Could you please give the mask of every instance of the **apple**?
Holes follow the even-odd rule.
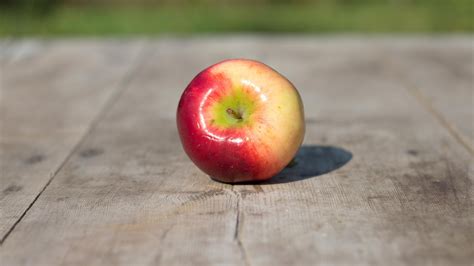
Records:
[[[303,105],[299,93],[290,81],[270,67],[258,61],[243,59],[233,59],[220,62],[209,67],[198,74],[190,83],[182,94],[177,111],[177,125],[180,138],[185,152],[198,167],[212,178],[219,181],[229,183],[267,180],[279,172],[290,163],[303,141],[305,130]]]

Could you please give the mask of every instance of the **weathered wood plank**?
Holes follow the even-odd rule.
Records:
[[[9,264],[23,263],[96,265],[103,264],[126,265],[134,264],[189,265],[241,265],[243,260],[238,244],[234,239],[236,219],[236,196],[229,185],[225,185],[212,181],[192,164],[183,153],[178,138],[174,119],[177,101],[183,89],[196,73],[204,67],[226,57],[239,54],[239,47],[248,47],[249,57],[255,44],[247,45],[243,42],[226,42],[227,49],[217,49],[217,43],[205,41],[183,42],[179,40],[157,42],[151,49],[156,52],[147,58],[144,67],[140,68],[130,86],[66,164],[5,243],[0,252],[0,258]],[[22,249],[15,248],[33,235],[38,241],[26,243]],[[46,241],[49,249],[43,249]],[[25,251],[31,255],[23,257]]]
[[[107,101],[119,87],[123,78],[130,69],[139,47],[139,42],[124,43],[117,41],[102,42],[62,41],[49,42],[21,41],[10,45],[9,51],[1,70],[0,103],[0,161],[1,165],[0,188],[0,240],[2,241],[11,229],[58,169],[88,129],[91,123]]]
[[[242,194],[239,237],[245,249],[251,265],[373,264],[378,265],[470,265],[474,257],[474,234],[472,157],[407,91],[388,68],[383,58],[385,41],[365,42],[346,40],[323,42],[310,41],[297,43],[287,40],[265,47],[265,61],[285,73],[302,92],[307,118],[306,152],[302,156],[300,166],[283,173],[271,185],[251,186],[238,186],[238,191]],[[353,157],[346,165],[336,171],[306,179],[308,172],[324,172],[332,159],[336,166],[350,158],[339,147],[352,153]],[[324,149],[313,145],[331,145]],[[296,179],[305,179],[298,182],[288,182]]]
[[[459,38],[445,39],[434,41],[430,38],[421,41],[407,40],[395,40],[386,45],[385,49],[390,65],[403,81],[407,82],[406,85],[428,110],[434,114],[459,140],[474,156],[474,39],[457,37]]]
[[[10,64],[21,61],[30,60],[35,57],[43,55],[48,46],[46,41],[33,40],[16,41],[12,39],[4,39],[0,41],[0,66],[4,67],[8,64]]]
[[[353,153],[353,159],[344,167],[335,172],[308,180],[262,187],[262,192],[243,186],[241,238],[252,264],[263,265],[311,264],[315,262],[335,264],[404,264],[413,265],[431,263],[442,265],[451,264],[469,264],[473,257],[472,174],[472,159],[430,115],[425,113],[391,74],[386,72],[383,60],[383,43],[336,43],[320,44],[310,43],[289,47],[285,44],[267,48],[267,61],[288,75],[302,91],[309,122],[306,144],[338,145]],[[283,181],[293,179],[290,174]]]
[[[430,113],[426,112],[392,72],[384,59],[384,41],[343,38],[268,38],[165,39],[152,44],[153,51],[121,97],[91,132],[0,249],[0,260],[8,264],[61,264],[96,265],[100,264],[223,265],[268,265],[361,264],[405,265],[422,264],[469,264],[473,258],[473,161],[469,154]],[[227,57],[251,57],[267,62],[286,75],[301,90],[307,114],[307,137],[296,167],[285,171],[267,184],[230,186],[212,181],[193,166],[181,150],[174,122],[175,109],[181,92],[192,77],[205,66]]]

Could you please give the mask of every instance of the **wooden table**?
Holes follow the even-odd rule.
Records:
[[[291,36],[228,36],[138,39],[4,40],[0,42],[1,93],[0,265],[293,265],[339,264],[404,265],[472,265],[474,258],[474,151],[473,38],[468,36],[434,37],[379,37],[349,36],[317,37]],[[182,151],[176,129],[175,114],[178,98],[188,82],[203,68],[222,59],[236,57],[254,58],[271,65],[290,79],[301,92],[305,106],[307,130],[304,144],[298,155],[298,166],[284,171],[267,183],[239,185],[218,184],[196,168]]]

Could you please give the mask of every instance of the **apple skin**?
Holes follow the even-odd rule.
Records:
[[[211,66],[199,73],[190,83],[182,94],[177,111],[177,125],[180,138],[186,153],[199,168],[213,179],[223,182],[230,183],[267,180],[282,170],[292,160],[303,141],[305,130],[303,105],[299,94],[294,86],[283,76],[268,66],[257,61],[242,59],[229,59]]]

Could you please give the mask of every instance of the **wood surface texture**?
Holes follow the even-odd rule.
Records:
[[[96,40],[2,40],[0,46],[0,265],[347,265],[471,265],[474,260],[474,49],[472,37],[372,37],[230,36],[223,37]],[[262,61],[284,74],[300,90],[305,108],[307,130],[304,144],[298,153],[296,166],[285,170],[266,183],[234,185],[215,182],[196,168],[183,152],[176,129],[175,112],[180,95],[191,79],[204,68],[225,58],[250,58]]]

